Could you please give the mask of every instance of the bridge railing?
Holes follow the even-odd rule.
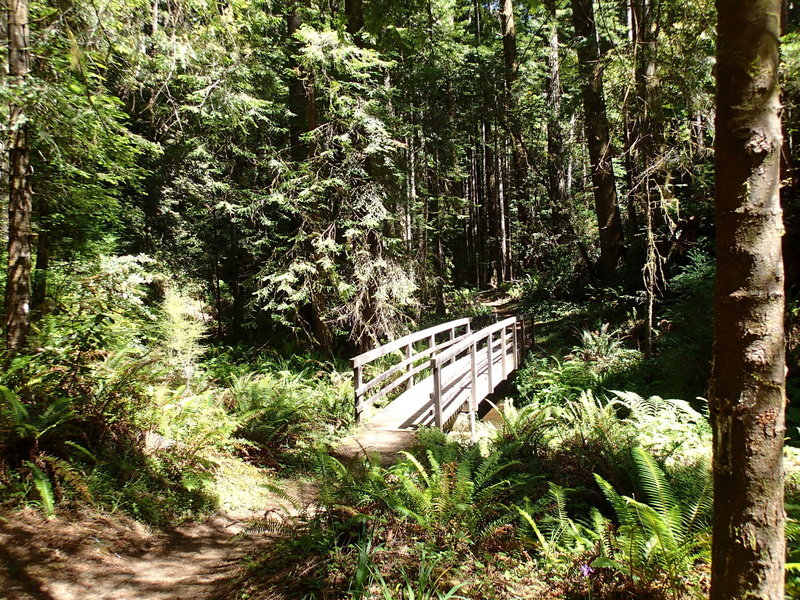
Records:
[[[355,417],[358,422],[364,410],[379,399],[388,395],[404,384],[413,386],[415,376],[430,367],[429,359],[467,338],[471,332],[471,318],[462,318],[422,330],[397,339],[380,347],[355,357],[350,361],[354,376],[354,391]],[[404,351],[405,358],[365,381],[365,367],[384,357],[398,351]]]
[[[478,379],[483,376],[484,368],[488,382],[488,394],[495,390],[498,384],[520,365],[525,351],[533,342],[533,321],[526,317],[511,317],[470,334],[460,341],[431,359],[431,368],[433,380],[433,390],[432,395],[435,425],[440,429],[463,407],[463,402],[454,402],[455,398],[469,388],[469,409],[473,416],[477,409],[478,402],[483,399],[478,397]],[[493,366],[500,361],[500,376],[495,375]]]

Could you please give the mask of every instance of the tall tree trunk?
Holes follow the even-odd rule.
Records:
[[[363,4],[363,0],[345,0],[345,11],[347,20],[346,29],[349,34],[354,35],[360,31],[364,26]]]
[[[31,253],[32,237],[31,222],[32,200],[30,161],[30,142],[29,129],[23,104],[15,104],[10,107],[10,124],[11,138],[9,148],[9,164],[10,168],[9,191],[8,264],[5,305],[6,311],[6,347],[11,353],[24,348],[30,327],[31,277]],[[8,16],[9,74],[14,85],[24,86],[30,70],[28,8],[28,0],[9,0]]]
[[[548,75],[546,83],[546,90],[548,111],[547,128],[547,165],[549,192],[555,228],[560,229],[563,212],[567,208],[568,194],[566,183],[566,167],[565,162],[561,113],[561,93],[558,26],[557,21],[555,0],[545,0],[550,22],[549,49],[547,59]]]
[[[299,51],[298,42],[294,39],[294,35],[299,29],[302,23],[296,9],[299,3],[293,3],[290,9],[285,16],[289,40],[287,46],[289,55],[288,59],[291,75],[288,84],[289,97],[288,106],[291,113],[289,129],[290,152],[293,160],[299,161],[305,159],[310,154],[310,150],[302,140],[302,135],[314,129],[317,125],[316,103],[313,82],[309,73],[302,72],[297,59]]]
[[[656,58],[657,22],[655,16],[655,0],[631,0],[632,30],[635,70],[636,108],[633,139],[629,141],[628,153],[633,153],[634,172],[632,193],[640,198],[639,205],[643,207],[645,223],[644,254],[641,266],[642,279],[647,300],[646,330],[643,347],[645,357],[650,358],[652,350],[655,296],[662,277],[662,259],[657,246],[660,231],[662,187],[667,179],[664,169],[659,166],[660,156],[663,150],[663,135],[660,116],[659,82],[656,70]]]
[[[510,184],[507,192],[509,209],[516,206],[520,222],[519,230],[522,235],[527,235],[531,219],[531,213],[525,193],[525,184],[527,176],[527,163],[522,140],[522,128],[514,108],[513,88],[518,76],[518,55],[513,4],[513,0],[502,0],[499,18],[503,45],[504,67],[504,86],[503,105],[505,126],[511,139],[512,162],[510,172]]]
[[[7,240],[8,230],[8,204],[9,182],[9,135],[2,135],[0,138],[0,239]],[[8,10],[0,10],[0,39],[8,41]],[[2,85],[6,90],[8,85],[8,61],[4,61],[0,68],[0,76],[2,76]]]
[[[549,107],[547,125],[547,164],[548,190],[553,218],[553,225],[559,239],[564,232],[573,240],[590,274],[594,276],[594,268],[587,249],[575,230],[570,220],[569,209],[570,187],[568,158],[565,152],[561,108],[562,91],[561,87],[558,26],[555,0],[545,0],[550,22],[549,50],[547,59],[548,73],[546,84],[547,106]]]
[[[609,128],[603,91],[603,80],[600,48],[598,41],[592,0],[572,0],[573,23],[578,40],[577,49],[582,91],[586,136],[590,159],[600,243],[599,273],[603,280],[613,279],[623,258],[623,228],[618,204],[611,158]]]
[[[711,407],[714,453],[714,504],[711,600],[783,600],[785,555],[782,452],[785,428],[784,298],[781,238],[783,227],[779,198],[780,178],[781,120],[777,71],[781,0],[762,0],[758,2],[731,2],[717,0],[718,20],[717,61],[717,105],[715,150],[716,190],[717,273],[715,293],[714,360],[711,383]]]

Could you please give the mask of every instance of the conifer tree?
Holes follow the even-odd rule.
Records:
[[[781,240],[783,228],[779,191],[781,128],[778,74],[781,1],[761,0],[753,3],[718,1],[717,80],[717,106],[715,152],[716,186],[717,272],[715,295],[714,357],[711,387],[714,458],[714,505],[711,600],[784,599],[784,501],[782,456],[784,439],[785,373],[783,317],[784,297]]]

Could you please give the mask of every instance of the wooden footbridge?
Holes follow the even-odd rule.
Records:
[[[443,430],[451,426],[459,413],[467,412],[473,427],[480,402],[489,395],[517,369],[533,338],[533,322],[525,317],[510,317],[473,332],[471,318],[458,319],[405,336],[351,359],[354,377],[355,416],[361,427],[358,433],[345,444],[365,450],[381,451],[383,446],[391,447],[404,432],[410,432],[421,426],[435,426]],[[388,398],[390,402],[381,408],[375,408],[376,402]]]

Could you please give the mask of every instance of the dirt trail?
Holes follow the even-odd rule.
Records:
[[[242,529],[244,522],[228,516],[218,515],[206,521],[187,524],[167,533],[154,532],[129,519],[87,514],[46,520],[30,510],[6,515],[8,521],[0,524],[0,600],[180,600],[208,598],[235,570],[235,564],[244,549],[229,539]]]
[[[0,600],[218,600],[229,581],[237,574],[239,560],[257,545],[269,543],[267,538],[257,536],[248,540],[231,540],[232,536],[242,531],[250,520],[262,515],[216,515],[204,521],[188,523],[168,532],[155,531],[129,518],[86,511],[46,519],[31,509],[0,515]],[[266,511],[276,510],[277,506],[267,506]]]

